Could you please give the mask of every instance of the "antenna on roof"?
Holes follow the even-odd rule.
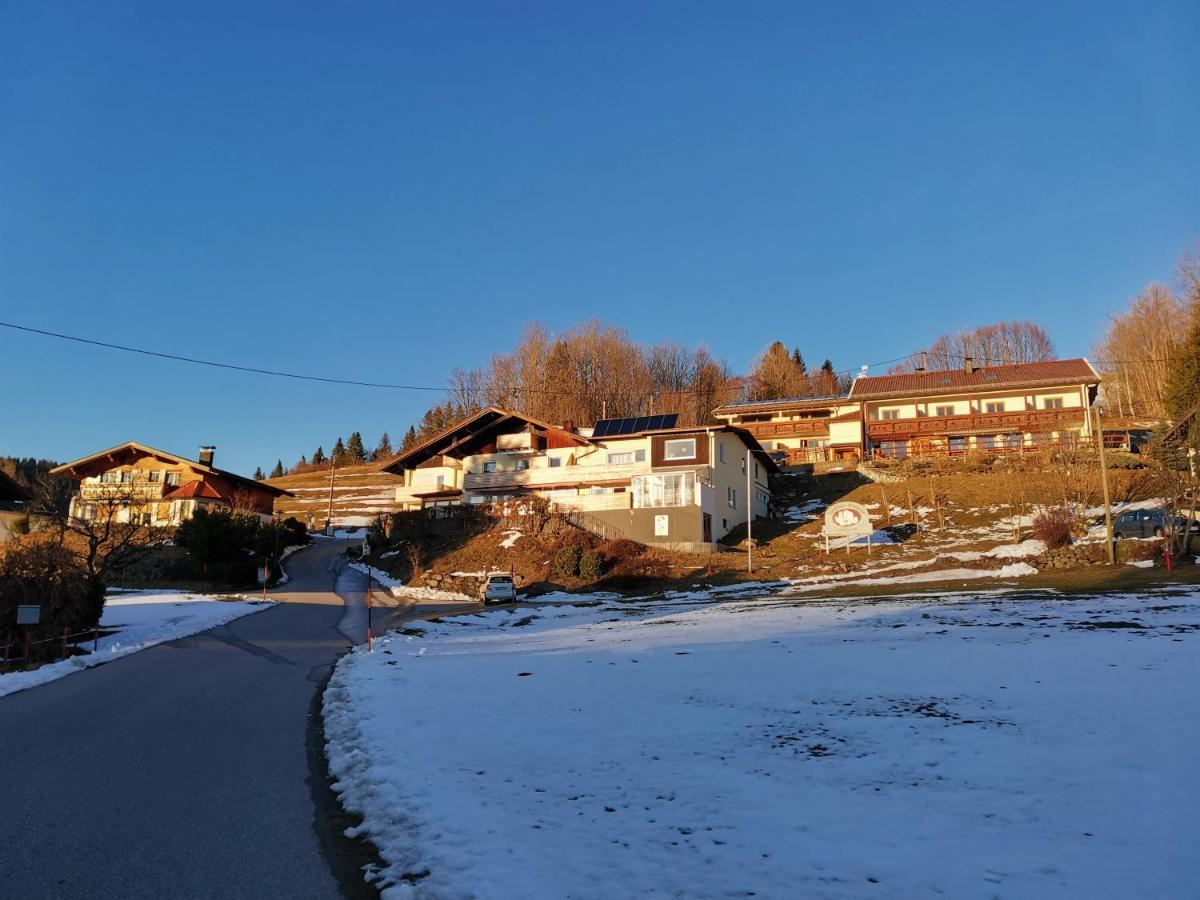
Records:
[[[860,369],[860,377],[866,377],[868,373],[869,369],[869,365],[863,364]]]

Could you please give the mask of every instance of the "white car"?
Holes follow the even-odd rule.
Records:
[[[484,604],[493,603],[515,602],[517,598],[515,584],[512,576],[508,574],[492,574],[487,577],[482,590]]]

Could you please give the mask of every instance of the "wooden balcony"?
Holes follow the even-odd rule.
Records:
[[[93,482],[85,481],[80,484],[79,497],[88,502],[115,500],[154,500],[161,499],[167,490],[163,482],[150,482],[143,479],[130,482]]]
[[[788,422],[772,422],[736,424],[736,426],[744,429],[749,432],[757,439],[773,437],[791,437],[802,436],[827,437],[829,432],[829,419],[813,419]]]
[[[890,420],[876,420],[868,423],[868,435],[873,441],[890,440],[902,440],[918,437],[996,433],[1040,433],[1079,428],[1085,424],[1085,410],[1074,409],[1044,410],[947,416],[937,416]]]

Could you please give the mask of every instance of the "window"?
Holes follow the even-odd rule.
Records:
[[[887,409],[879,411],[879,418],[882,420],[897,420],[899,417],[899,410],[895,409]]]
[[[441,490],[445,484],[445,474],[440,474],[436,476],[435,482],[437,489]]]
[[[754,466],[754,475],[755,479],[760,479],[760,468],[758,463],[756,462]]]
[[[723,443],[718,442],[718,454],[719,462],[723,464],[725,463],[725,447]]]
[[[1005,402],[1001,401],[990,401],[985,404],[985,411],[990,414],[997,413],[1001,413],[1005,412]]]
[[[730,508],[737,508],[737,489],[734,487],[727,487],[727,501]]]
[[[671,460],[694,459],[696,456],[696,438],[687,438],[685,439],[674,439],[664,441],[664,459]]]
[[[178,486],[180,483],[181,472],[167,472],[165,475],[165,484],[168,486]]]
[[[529,459],[520,459],[516,461],[516,465],[515,467],[517,471],[526,471],[529,467]]]
[[[625,465],[645,461],[645,449],[638,449],[629,451],[609,452],[607,455],[607,463],[610,465]]]
[[[562,459],[559,457],[548,457],[548,467],[553,468],[562,467]]]
[[[497,465],[495,461],[488,461],[483,463],[483,473],[495,473],[497,470]]]
[[[1045,409],[1061,409],[1064,405],[1062,397],[1048,397],[1043,400]]]
[[[964,436],[953,436],[949,438],[949,453],[956,454],[965,452],[967,448],[967,438]]]
[[[161,472],[157,470],[153,470],[148,473],[148,481],[152,483],[156,483],[160,480],[161,476]]]
[[[939,405],[935,407],[935,416],[942,417],[955,415],[955,409],[953,405]]]
[[[659,474],[637,475],[631,479],[632,504],[634,508],[667,507],[675,507],[692,505],[696,499],[695,474],[691,471],[677,474]]]

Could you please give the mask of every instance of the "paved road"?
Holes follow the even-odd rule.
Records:
[[[362,640],[361,588],[354,573],[344,573],[338,585],[353,607],[347,610],[336,592],[330,566],[346,541],[324,541],[288,560],[291,577],[280,606],[195,636],[161,646],[0,700],[0,895],[17,898],[336,898],[342,894],[334,869],[345,869],[324,801],[324,785],[310,783],[310,721],[317,691],[336,659],[352,643],[339,628]]]

